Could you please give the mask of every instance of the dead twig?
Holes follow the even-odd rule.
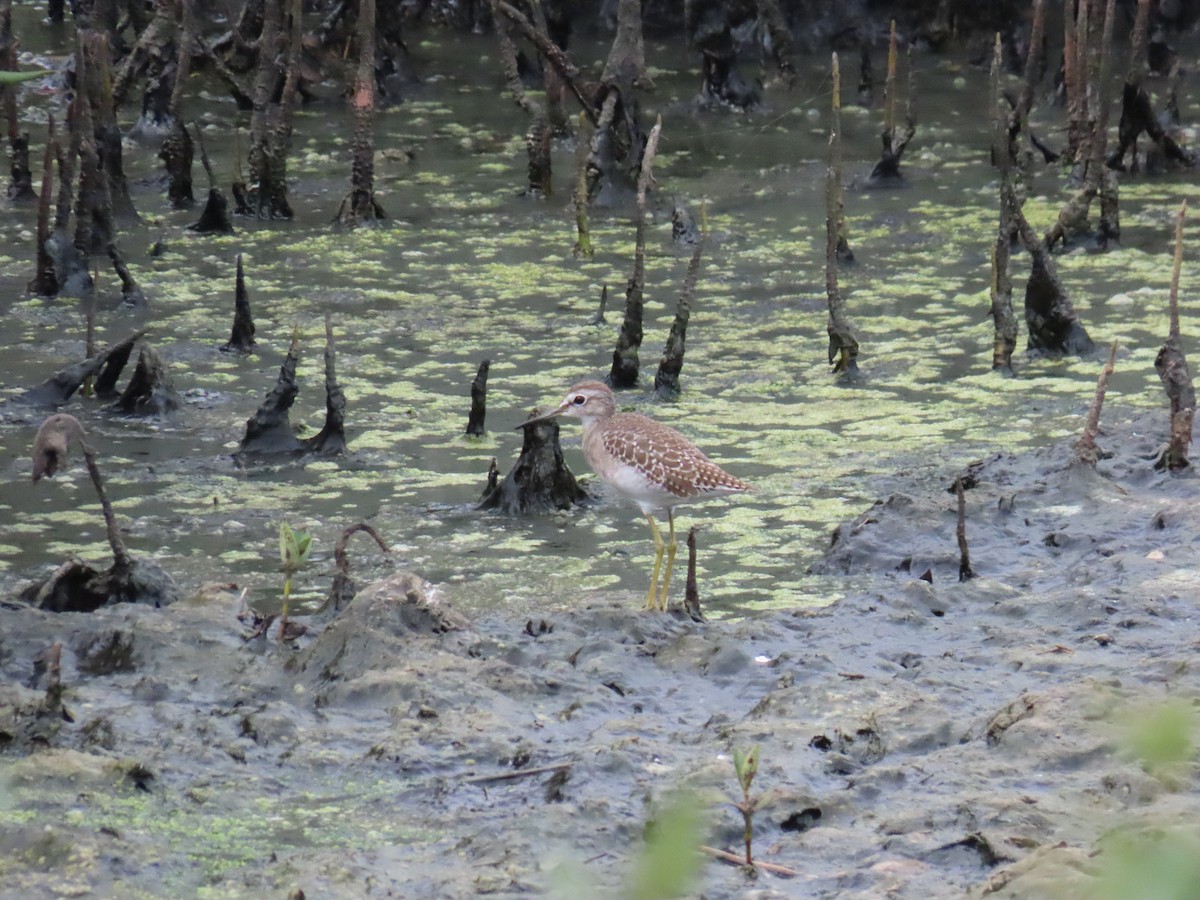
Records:
[[[724,862],[742,867],[747,865],[743,856],[727,851],[705,845],[700,845],[699,850]],[[751,867],[784,877],[799,877],[802,873],[786,866],[758,861],[754,861]]]
[[[1114,340],[1106,363],[1099,376],[1095,396],[1083,432],[1075,447],[1074,458],[1078,462],[1094,467],[1098,459],[1098,451],[1096,445],[1101,410],[1105,396],[1108,377],[1113,374],[1116,354],[1119,345],[1118,341]]]
[[[530,768],[464,779],[462,783],[479,785],[509,781],[553,772],[570,771],[573,767],[573,762],[553,765]]]

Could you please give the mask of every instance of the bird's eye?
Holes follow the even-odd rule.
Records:
[[[572,401],[573,405],[582,405],[586,402],[586,398],[582,395],[576,395]]]

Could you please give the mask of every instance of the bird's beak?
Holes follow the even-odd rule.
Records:
[[[562,414],[568,407],[568,403],[562,403],[556,408],[548,413],[530,418],[518,425],[514,430],[520,430],[531,425],[538,424],[554,418]]]

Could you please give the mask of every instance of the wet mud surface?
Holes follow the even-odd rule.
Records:
[[[894,493],[843,526],[816,569],[870,584],[828,606],[698,624],[679,614],[643,614],[633,593],[593,593],[542,620],[491,613],[469,622],[418,576],[402,572],[365,588],[335,620],[311,625],[296,649],[242,637],[235,592],[213,588],[167,609],[117,605],[91,614],[53,614],[18,608],[0,610],[0,897],[283,896],[298,887],[309,897],[621,896],[649,820],[672,790],[687,784],[703,799],[708,844],[738,850],[741,834],[730,753],[758,743],[762,760],[755,788],[774,795],[755,817],[755,855],[802,873],[790,880],[702,858],[697,897],[1102,897],[1107,836],[1119,828],[1188,829],[1200,815],[1194,764],[1165,777],[1122,750],[1138,713],[1166,700],[1200,694],[1196,628],[1199,481],[1153,472],[1166,417],[1106,411],[1096,471],[1071,466],[1071,442],[970,466],[966,526],[977,579],[959,584],[952,471],[939,490]],[[47,647],[61,641],[62,710],[48,696]]]

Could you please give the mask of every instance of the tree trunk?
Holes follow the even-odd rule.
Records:
[[[375,51],[376,45],[376,0],[359,0],[357,39],[359,58],[350,100],[354,115],[355,125],[352,148],[351,193],[343,202],[337,217],[338,223],[351,227],[361,224],[370,224],[384,218],[384,212],[374,196],[374,139],[373,130],[376,101]]]

